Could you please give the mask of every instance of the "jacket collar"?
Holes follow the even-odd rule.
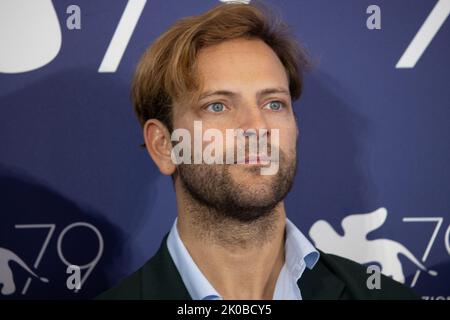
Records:
[[[141,297],[144,299],[192,300],[170,255],[166,244],[168,235],[166,235],[163,240],[161,245],[155,256],[146,263],[141,270],[142,287]],[[321,300],[341,298],[345,287],[345,283],[333,274],[327,267],[323,260],[326,254],[320,251],[320,258],[312,270],[306,268],[302,276],[297,283],[301,291],[302,296],[304,300],[318,299]]]
[[[304,273],[297,283],[299,287],[304,300],[334,300],[342,298],[345,286],[345,283],[329,270],[323,260],[328,256],[324,252],[320,252],[320,257],[313,269],[305,269]]]
[[[143,299],[172,300],[192,300],[172,259],[167,247],[167,240],[168,234],[164,238],[160,247],[156,254],[144,265],[141,272],[142,272],[142,291],[141,296]]]

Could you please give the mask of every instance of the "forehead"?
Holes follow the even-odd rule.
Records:
[[[233,39],[200,50],[197,57],[197,71],[204,88],[219,88],[227,87],[227,89],[235,90],[255,87],[255,89],[264,86],[284,86],[288,87],[288,79],[285,68],[274,51],[265,43],[261,40],[257,39]]]

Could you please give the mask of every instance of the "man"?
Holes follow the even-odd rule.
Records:
[[[306,55],[289,35],[285,24],[269,15],[261,7],[234,3],[220,5],[201,15],[180,20],[154,42],[143,56],[136,71],[132,91],[135,110],[143,129],[146,149],[162,174],[172,176],[176,193],[178,216],[169,234],[165,237],[159,250],[143,267],[102,295],[102,299],[358,299],[416,298],[411,291],[389,278],[382,276],[379,290],[370,290],[367,285],[368,275],[365,268],[351,261],[316,250],[303,234],[287,219],[283,201],[292,186],[296,169],[296,144],[299,133],[291,103],[300,97],[302,90],[302,74],[308,66]],[[178,153],[173,150],[179,141],[190,148],[200,122],[202,132],[212,129],[224,135],[227,129],[240,129],[244,132],[244,149],[234,134],[231,144],[217,145],[213,152],[217,161],[188,161],[198,156],[198,151],[185,149]],[[254,153],[249,142],[256,134],[259,140],[267,142],[267,151]],[[270,174],[262,174],[262,170],[273,166],[277,169]],[[237,152],[244,150],[244,161],[238,161]],[[178,140],[172,138],[180,133],[189,134]],[[232,161],[220,161],[224,156],[231,154]],[[201,147],[205,147],[208,141],[203,141]]]

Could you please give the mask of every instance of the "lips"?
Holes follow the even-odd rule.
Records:
[[[247,155],[244,160],[245,162],[245,164],[258,164],[265,165],[269,164],[271,160],[268,156],[264,154],[257,155],[251,154],[253,155]]]

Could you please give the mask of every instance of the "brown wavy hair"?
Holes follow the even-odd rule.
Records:
[[[195,100],[198,96],[201,86],[195,71],[196,58],[200,49],[229,40],[238,38],[259,39],[265,42],[277,55],[284,66],[288,76],[290,93],[293,101],[300,98],[302,91],[303,72],[309,68],[310,64],[306,53],[291,34],[289,26],[280,19],[278,15],[273,14],[273,10],[262,3],[241,4],[235,3],[221,4],[200,15],[187,17],[177,21],[150,46],[143,55],[136,69],[132,85],[132,100],[139,122],[143,126],[147,120],[156,118],[166,125],[170,132],[172,131],[172,103],[181,98]]]

